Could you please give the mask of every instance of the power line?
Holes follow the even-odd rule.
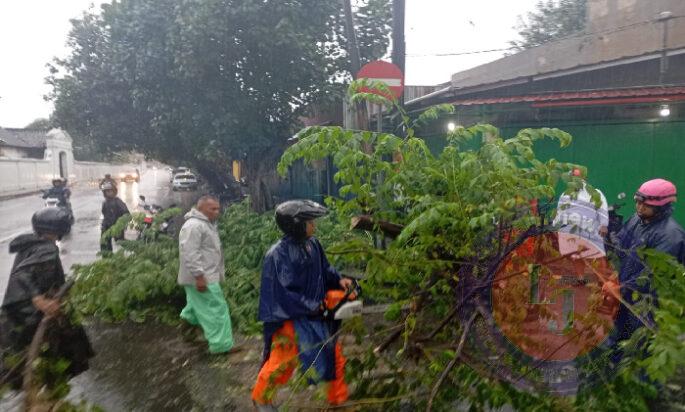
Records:
[[[407,54],[406,57],[435,57],[456,56],[465,55],[480,54],[485,53],[507,51],[516,48],[512,46],[513,47],[495,49],[481,50],[460,52],[448,53],[424,54]]]
[[[599,31],[588,33],[579,33],[547,42],[538,46],[530,47],[532,48],[576,38],[580,38],[610,34],[624,31],[637,26],[653,23],[659,23],[652,19],[651,19],[607,30]],[[469,51],[445,53],[421,54],[406,54],[406,57],[412,58],[419,57],[443,57],[469,55],[508,51],[517,49],[517,46],[512,46],[505,48],[489,49]],[[669,18],[672,20],[683,18],[685,15],[680,15]]]

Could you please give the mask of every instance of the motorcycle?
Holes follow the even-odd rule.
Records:
[[[610,205],[608,209],[609,220],[608,229],[609,234],[618,234],[622,228],[623,224],[624,217],[620,214],[619,215],[619,211],[625,204],[625,202],[621,202],[626,198],[626,194],[622,192],[617,196],[618,202]]]
[[[127,240],[144,240],[148,237],[147,234],[152,228],[156,216],[163,212],[165,210],[162,206],[152,203],[147,203],[145,196],[141,195],[139,196],[140,202],[138,206],[142,208],[145,215],[141,224],[136,228],[129,227],[124,233],[124,238]],[[159,225],[159,229],[152,234],[155,236],[160,233],[167,235],[172,234],[172,221],[175,216],[169,216]],[[171,205],[170,207],[175,207],[175,205]]]
[[[70,218],[70,222],[69,229],[67,233],[69,233],[73,224],[75,220],[70,202],[66,199],[65,203],[61,203],[59,198],[52,196],[48,190],[41,190],[42,194],[42,198],[45,199],[44,207],[49,208],[60,208],[64,210],[69,214]]]

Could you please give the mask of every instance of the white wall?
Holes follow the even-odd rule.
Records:
[[[51,187],[51,178],[59,176],[59,162],[55,162],[54,159],[45,160],[33,159],[0,159],[0,197],[18,195],[33,192]],[[139,165],[112,165],[103,163],[87,162],[77,162],[72,163],[69,172],[70,184],[95,183],[102,179],[107,172],[115,176],[121,172],[127,171],[137,167],[142,170]]]
[[[74,161],[72,172],[70,175],[73,181],[83,183],[94,182],[98,182],[103,178],[105,174],[111,174],[115,179],[119,173],[131,171],[138,167],[142,174],[143,168],[139,165],[134,164],[114,165],[104,163],[88,162],[84,162]]]
[[[64,165],[70,185],[96,183],[108,173],[115,177],[120,173],[130,171],[136,168],[144,171],[144,165],[131,164],[115,165],[92,162],[79,162],[74,160],[72,149],[72,139],[66,132],[60,129],[52,129],[46,133],[46,145],[44,153],[44,159],[14,158],[0,158],[0,197],[26,194],[50,187],[52,178],[60,176],[60,153],[64,153],[66,157]]]
[[[0,196],[28,193],[43,188],[48,188],[53,175],[53,166],[51,161],[34,159],[4,159],[0,158]]]

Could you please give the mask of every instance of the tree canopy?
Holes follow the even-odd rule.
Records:
[[[518,31],[520,38],[509,43],[517,49],[522,50],[537,46],[572,35],[585,29],[587,5],[587,0],[547,0],[537,2],[535,11],[529,12],[525,18],[519,15],[519,24],[515,27]]]
[[[50,130],[49,129],[53,128],[52,123],[49,119],[43,118],[37,118],[31,122],[27,125],[24,127],[27,129]]]
[[[193,164],[211,180],[218,176],[228,176],[227,167],[231,159],[244,159],[249,173],[260,174],[259,166],[269,162],[273,166],[299,119],[312,105],[342,95],[342,81],[349,78],[349,64],[341,3],[336,0],[265,1],[261,0],[121,0],[103,5],[100,13],[88,12],[74,22],[68,41],[73,51],[70,56],[53,64],[48,81],[53,87],[52,98],[55,103],[54,122],[71,133],[79,146],[95,145],[101,151],[137,150],[163,161]],[[390,16],[388,0],[365,0],[357,3],[356,18],[359,44],[365,61],[381,57],[387,49]]]

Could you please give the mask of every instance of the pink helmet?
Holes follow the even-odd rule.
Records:
[[[677,192],[674,184],[664,179],[654,179],[643,183],[635,194],[634,199],[650,206],[662,206],[676,201],[676,196]]]

